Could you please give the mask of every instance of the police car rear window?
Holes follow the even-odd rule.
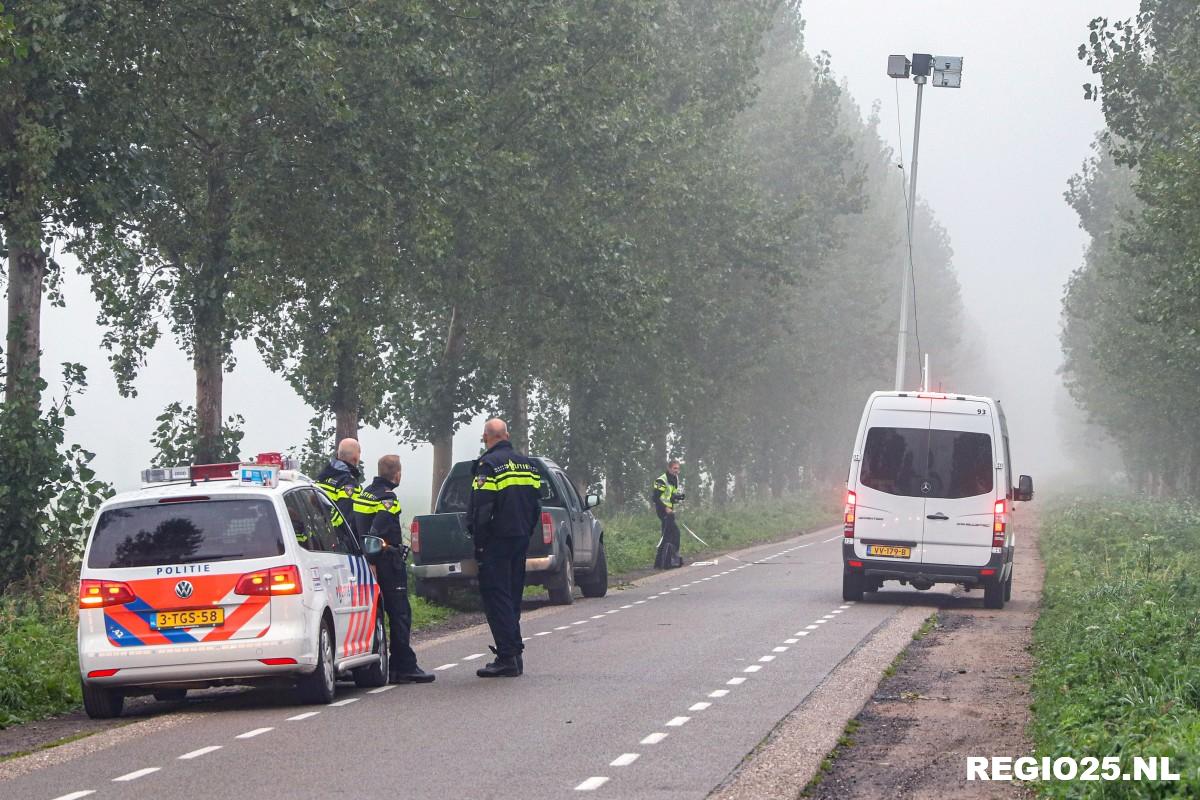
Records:
[[[284,554],[284,545],[273,502],[263,499],[236,499],[113,508],[105,511],[97,522],[88,559],[90,568],[120,568],[272,557]]]
[[[990,436],[985,433],[935,429],[875,427],[868,431],[859,481],[867,487],[893,495],[949,499],[965,498],[990,493],[993,488],[992,445]]]

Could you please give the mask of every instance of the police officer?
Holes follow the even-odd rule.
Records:
[[[402,469],[399,456],[393,454],[381,457],[378,462],[378,475],[360,494],[355,503],[357,530],[363,535],[372,535],[384,540],[385,546],[381,552],[368,559],[375,567],[390,630],[390,650],[389,683],[428,683],[435,681],[435,676],[420,669],[415,654],[410,645],[412,614],[407,591],[407,571],[406,562],[409,550],[403,539],[403,528],[400,521],[401,506],[394,491],[401,480]]]
[[[675,517],[675,506],[684,499],[684,493],[679,487],[680,462],[674,459],[669,462],[666,472],[654,481],[652,494],[655,510],[660,520],[662,534],[656,555],[655,569],[668,569],[683,565],[678,555],[680,546],[680,533]]]
[[[468,518],[479,569],[479,588],[488,623],[494,639],[496,659],[477,671],[478,677],[514,677],[523,674],[523,646],[520,625],[520,609],[525,583],[525,562],[531,535],[540,518],[541,473],[528,457],[515,451],[510,441],[506,422],[492,418],[485,425],[482,440],[487,451],[473,463],[473,484]]]
[[[346,438],[339,442],[336,454],[316,478],[315,486],[323,491],[338,510],[331,520],[336,528],[344,520],[351,531],[357,532],[354,528],[356,516],[354,512],[354,502],[361,492],[362,473],[360,464],[361,456],[361,446],[355,438]]]

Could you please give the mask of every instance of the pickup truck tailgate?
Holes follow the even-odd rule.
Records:
[[[474,554],[473,542],[466,532],[465,513],[443,513],[415,517],[413,522],[417,525],[420,545],[414,554],[414,563],[418,565],[452,562],[473,558]]]

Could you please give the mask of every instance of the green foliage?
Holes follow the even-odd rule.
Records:
[[[301,473],[313,477],[319,474],[328,462],[333,449],[334,429],[332,420],[326,414],[318,414],[310,419],[308,435],[306,439],[300,446],[289,451],[289,455],[297,460]]]
[[[46,717],[66,710],[81,703],[78,662],[75,639],[76,605],[74,594],[51,592],[36,598],[18,596],[0,597],[0,729]]]
[[[1200,750],[1200,555],[1200,507],[1190,503],[1134,498],[1091,496],[1059,501],[1042,520],[1041,545],[1046,566],[1042,613],[1035,628],[1034,651],[1037,661],[1033,685],[1035,717],[1033,731],[1038,756],[1120,756],[1124,770],[1132,771],[1132,756],[1168,756],[1180,782],[1099,784],[1052,782],[1038,784],[1043,797],[1193,798],[1200,789],[1197,754]]]
[[[172,402],[156,419],[157,425],[150,438],[150,444],[154,451],[150,467],[164,467],[197,463],[198,441],[195,410],[192,406],[183,407],[179,402]],[[220,445],[214,454],[212,463],[236,462],[240,456],[240,443],[244,436],[243,426],[245,421],[241,414],[228,417],[222,428]]]
[[[0,595],[16,582],[39,574],[55,586],[74,581],[76,567],[94,512],[113,491],[107,483],[97,480],[89,464],[94,455],[78,445],[64,445],[66,420],[74,415],[73,399],[86,386],[82,366],[66,364],[61,397],[44,411],[39,409],[36,400],[20,397],[0,403],[0,479]],[[47,385],[40,378],[33,382],[38,398]],[[46,581],[37,581],[39,588],[45,588]]]

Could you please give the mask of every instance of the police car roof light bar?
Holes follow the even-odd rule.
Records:
[[[191,476],[189,466],[175,466],[173,467],[163,467],[146,469],[141,472],[141,478],[143,483],[157,483],[189,480]]]
[[[239,461],[214,464],[191,465],[191,481],[228,480],[232,480],[241,465]]]

